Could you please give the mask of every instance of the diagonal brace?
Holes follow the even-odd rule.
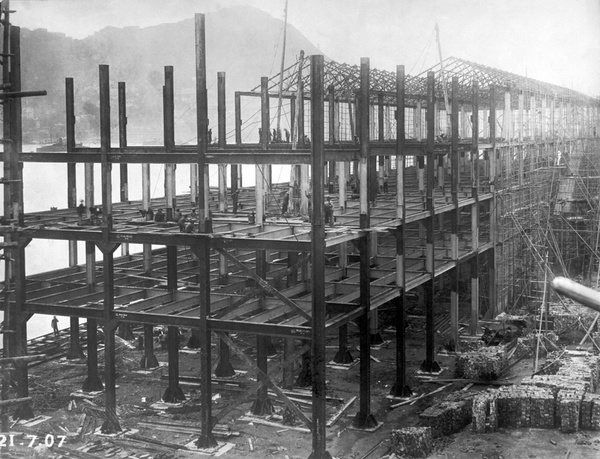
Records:
[[[217,332],[218,336],[242,359],[249,368],[253,368],[257,373],[261,380],[261,385],[264,384],[271,388],[291,411],[305,423],[308,427],[312,429],[312,421],[289,399],[277,385],[275,385],[269,375],[265,373],[254,365],[246,355],[233,341],[229,336],[222,332]]]
[[[245,303],[249,300],[256,297],[259,290],[262,290],[260,286],[253,289],[227,307],[218,311],[220,314],[228,312],[234,310],[239,306]],[[271,286],[273,282],[275,282],[285,277],[291,273],[295,269],[305,266],[310,258],[310,253],[308,257],[303,257],[287,269],[282,273],[274,277],[270,283]]]
[[[262,380],[256,382],[245,391],[233,400],[215,416],[213,418],[214,426],[221,420],[231,412],[237,408],[240,404],[244,402],[265,384]],[[277,366],[267,373],[271,378],[280,369],[288,366],[302,356],[306,352],[310,350],[310,344],[305,344],[296,352],[290,356],[283,362],[277,364]]]
[[[257,282],[262,289],[270,293],[297,312],[303,317],[307,319],[310,323],[312,321],[311,316],[291,300],[282,294],[273,287],[264,279],[259,276],[232,255],[225,250],[220,248],[215,248],[220,254],[224,255],[227,259],[231,261]]]

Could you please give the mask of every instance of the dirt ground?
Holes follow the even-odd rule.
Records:
[[[14,448],[1,448],[4,457],[69,457],[183,458],[200,457],[199,453],[175,448],[189,443],[198,437],[193,431],[174,432],[161,427],[178,425],[199,426],[198,386],[181,383],[187,399],[183,405],[167,407],[155,405],[167,386],[167,367],[163,366],[146,374],[138,373],[142,350],[130,349],[124,348],[119,352],[117,390],[118,414],[122,429],[137,429],[138,439],[87,434],[82,436],[77,433],[85,418],[84,409],[91,402],[103,407],[103,393],[87,402],[78,397],[73,405],[70,394],[80,389],[87,373],[85,362],[48,361],[30,370],[30,392],[34,399],[34,415],[50,416],[47,420],[29,427],[17,423],[9,431],[15,435]],[[358,409],[358,398],[333,426],[327,429],[328,450],[333,457],[347,459],[390,457],[390,433],[393,429],[418,425],[420,413],[448,392],[460,390],[467,384],[461,381],[431,397],[421,399],[414,404],[390,409],[391,400],[387,398],[395,373],[395,333],[383,322],[382,327],[383,346],[373,349],[371,400],[372,411],[380,427],[372,432],[352,430],[352,420]],[[462,432],[436,440],[436,449],[431,458],[600,458],[600,433],[588,431],[565,435],[558,430],[523,429],[519,430],[501,430],[493,434],[473,435],[468,425]],[[223,423],[240,435],[218,440],[234,445],[220,456],[227,458],[306,458],[311,454],[311,433],[289,430],[284,426],[268,426],[241,420],[250,410],[251,400],[236,407]],[[417,395],[441,388],[441,383],[423,382],[415,377],[424,356],[424,323],[419,319],[409,321],[407,346],[408,385]],[[345,401],[358,394],[359,364],[347,369],[329,369],[327,376],[328,396]],[[444,371],[438,378],[453,378],[454,354],[442,352],[442,346],[446,339],[441,333],[435,337],[440,351],[435,358]],[[180,356],[180,376],[198,377],[199,358],[198,354],[181,351]],[[213,414],[218,413],[240,390],[237,384],[232,391],[213,387]],[[532,373],[532,360],[527,358],[514,367],[510,376],[514,382]],[[358,357],[358,328],[352,323],[348,330],[353,357]],[[252,358],[254,340],[252,336],[238,335],[234,338]],[[328,341],[328,360],[334,357],[337,337],[332,335]],[[36,448],[27,446],[31,439],[20,434],[37,434],[42,444]],[[241,375],[233,379],[241,386],[252,381],[249,376]],[[328,404],[328,416],[336,411],[342,402]],[[55,446],[50,449],[44,448],[42,439],[54,440]],[[236,369],[245,369],[234,354],[231,361]],[[157,351],[158,361],[167,362],[166,351]],[[281,414],[283,405],[273,397],[274,409]],[[475,385],[470,390],[485,390],[491,386]],[[66,437],[61,448],[57,446],[59,434]],[[275,340],[277,350],[283,349],[283,343]],[[310,417],[309,404],[301,405]]]

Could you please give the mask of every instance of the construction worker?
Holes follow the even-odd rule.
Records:
[[[55,337],[58,337],[59,333],[58,326],[58,322],[59,322],[56,316],[53,316],[53,318],[51,322],[51,324],[53,331]]]
[[[330,197],[328,197],[326,202],[324,206],[324,214],[325,224],[330,224],[332,227],[334,223],[333,213],[333,209],[334,207]]]

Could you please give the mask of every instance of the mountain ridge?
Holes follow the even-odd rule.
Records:
[[[49,96],[24,101],[24,133],[27,141],[42,141],[64,136],[65,104],[64,86],[66,77],[74,78],[78,141],[96,137],[98,126],[98,64],[110,65],[111,92],[111,113],[114,125],[117,118],[117,81],[125,81],[127,90],[128,125],[132,144],[145,140],[145,137],[162,138],[162,86],[164,82],[164,66],[172,65],[174,70],[178,140],[187,139],[195,132],[195,111],[189,108],[195,104],[195,50],[194,17],[180,21],[150,26],[106,27],[82,39],[76,39],[62,33],[50,32],[45,29],[21,30],[23,89],[27,90],[46,89]],[[283,22],[256,8],[244,6],[224,8],[216,12],[206,13],[207,80],[211,125],[216,125],[216,84],[218,71],[225,71],[228,94],[228,113],[233,114],[233,92],[247,90],[258,85],[262,76],[274,76],[280,69]],[[286,66],[290,65],[302,49],[307,54],[320,54],[319,50],[294,27],[287,25]]]

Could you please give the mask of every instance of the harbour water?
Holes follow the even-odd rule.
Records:
[[[24,185],[24,213],[67,207],[67,165],[50,163],[24,163],[23,171]],[[31,275],[63,268],[68,266],[68,241],[34,239],[26,248],[26,275]],[[129,165],[128,172],[129,185],[128,190],[130,201],[141,200],[142,192],[141,164]],[[52,316],[42,315],[34,315],[28,322],[28,337],[32,338],[52,332],[51,322]],[[151,198],[164,197],[164,165],[151,165]],[[176,187],[178,195],[190,193],[190,169],[188,165],[178,165],[176,172]],[[254,165],[244,165],[242,170],[243,186],[255,186],[255,169]],[[289,166],[273,166],[273,182],[278,183],[289,180]],[[77,164],[76,169],[78,189],[77,200],[84,199],[84,164]],[[99,164],[94,169],[95,194],[94,199],[96,203],[101,202],[101,178]],[[112,170],[113,194],[113,202],[119,202],[119,170],[118,166]],[[210,186],[218,186],[217,166],[209,165]],[[85,242],[78,242],[78,263],[85,263]],[[69,317],[58,317],[59,329],[69,327]],[[24,145],[23,152],[33,151],[41,145]],[[1,262],[0,267],[0,281],[4,280],[5,263]],[[140,252],[142,247],[130,246],[130,253]],[[96,256],[97,260],[102,260],[101,253],[97,251]],[[3,187],[0,187],[0,196],[3,200]],[[0,316],[3,321],[3,312]],[[121,254],[117,250],[116,255]]]

